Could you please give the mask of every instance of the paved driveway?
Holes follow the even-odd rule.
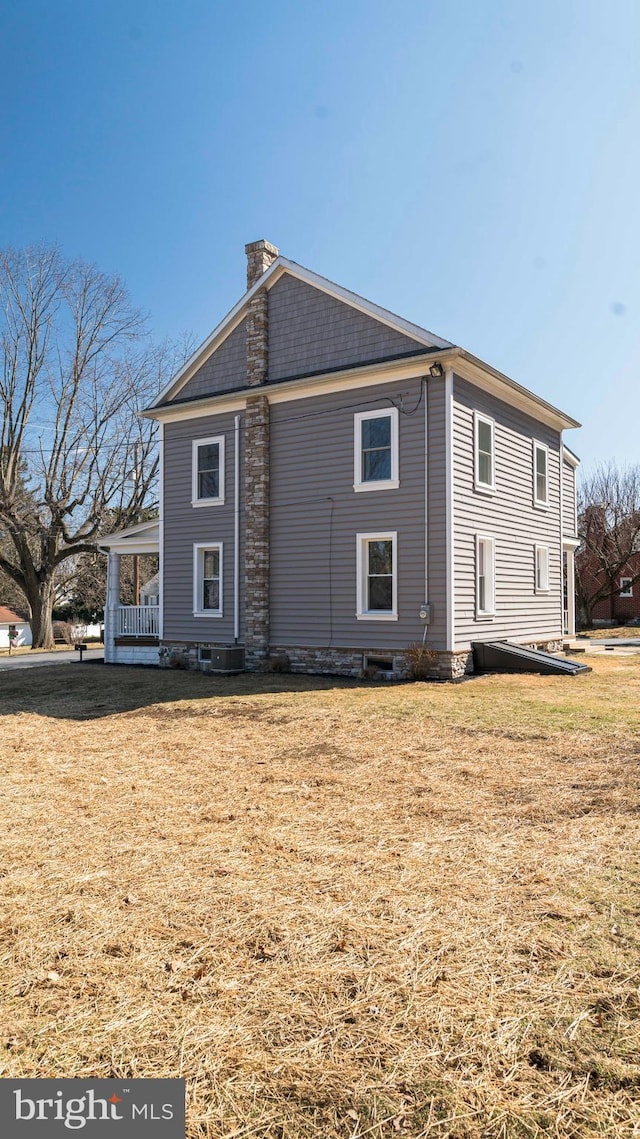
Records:
[[[79,664],[79,652],[75,650],[64,651],[45,653],[34,652],[27,654],[17,654],[13,656],[5,655],[0,656],[0,671],[40,667],[63,664]],[[89,649],[83,655],[83,664],[91,661],[103,663],[103,649]]]

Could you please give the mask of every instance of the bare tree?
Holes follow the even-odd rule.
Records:
[[[95,549],[104,518],[116,518],[123,527],[138,520],[143,509],[152,505],[158,464],[153,425],[136,414],[162,383],[166,352],[150,346],[141,314],[133,307],[122,282],[81,261],[67,262],[55,248],[0,251],[0,410],[3,418],[0,440],[0,569],[23,592],[30,606],[34,647],[53,645],[52,615],[56,576],[65,560]]]
[[[618,468],[614,462],[597,466],[581,483],[578,498],[579,532],[581,543],[576,555],[576,586],[579,621],[582,626],[592,627],[595,605],[620,594],[620,576],[628,577],[632,586],[640,580],[640,465]]]

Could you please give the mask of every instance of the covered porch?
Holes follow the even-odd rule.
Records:
[[[108,554],[107,579],[107,595],[104,616],[104,658],[106,663],[159,665],[159,639],[161,635],[161,598],[159,585],[155,603],[135,604],[121,604],[121,574],[122,558],[131,555],[159,555],[159,521],[155,519],[104,537],[100,541],[100,548]],[[145,600],[152,601],[154,595],[146,595]]]

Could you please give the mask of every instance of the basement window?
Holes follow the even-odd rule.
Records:
[[[394,673],[394,663],[392,658],[369,654],[364,656],[364,669],[376,669],[378,672],[390,675]]]
[[[211,648],[200,647],[199,652],[199,658],[200,662],[211,662],[212,653]]]

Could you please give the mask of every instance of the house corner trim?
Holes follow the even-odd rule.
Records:
[[[445,475],[446,495],[445,499],[446,521],[445,535],[446,547],[446,578],[447,582],[446,595],[446,649],[450,652],[454,650],[455,634],[455,573],[454,550],[454,453],[453,408],[453,370],[449,367],[445,373]]]

